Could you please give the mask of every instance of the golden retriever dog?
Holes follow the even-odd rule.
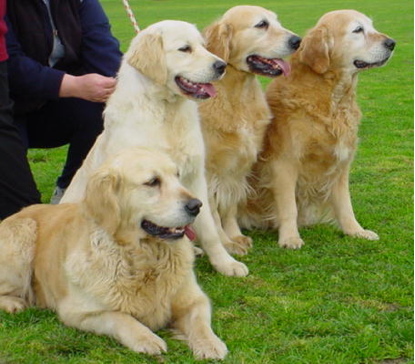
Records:
[[[187,237],[193,235],[189,226],[194,220],[202,204],[182,186],[177,176],[179,170],[166,153],[133,146],[118,154],[90,175],[84,200],[80,203],[53,205],[33,205],[6,219],[0,225],[0,309],[13,313],[34,305],[55,310],[64,324],[83,330],[111,336],[133,351],[151,354],[158,354],[167,350],[166,342],[152,332],[169,325],[183,337],[198,358],[223,359],[227,352],[226,346],[213,332],[210,325],[211,315],[209,300],[197,284],[192,268],[194,257],[192,244]]]
[[[352,207],[349,189],[349,172],[357,147],[357,136],[361,113],[356,100],[356,90],[359,72],[384,65],[391,56],[396,42],[373,28],[371,19],[354,10],[340,10],[325,14],[304,38],[299,49],[291,59],[292,74],[283,79],[276,79],[269,85],[266,95],[274,116],[266,134],[264,150],[254,168],[252,186],[259,194],[240,210],[242,225],[279,228],[279,246],[294,249],[300,248],[304,243],[299,234],[298,227],[325,221],[335,221],[346,235],[373,240],[379,239],[376,233],[365,229],[357,222]]]
[[[83,198],[87,181],[91,173],[101,165],[107,158],[123,148],[134,146],[145,146],[167,151],[179,168],[180,178],[183,184],[203,202],[203,207],[195,223],[195,230],[202,246],[216,270],[226,275],[244,276],[248,274],[248,268],[229,255],[222,243],[209,207],[205,169],[205,151],[197,107],[195,100],[206,99],[215,95],[215,89],[210,82],[221,78],[225,71],[226,64],[219,58],[206,50],[202,36],[194,26],[188,23],[179,21],[163,21],[152,25],[142,31],[133,39],[120,67],[116,89],[109,99],[104,114],[104,131],[98,138],[87,157],[75,176],[63,197],[62,202],[78,202]]]
[[[228,64],[225,76],[214,84],[217,91],[217,97],[200,104],[199,108],[207,151],[207,159],[206,164],[211,208],[224,244],[230,253],[246,254],[253,240],[242,234],[237,222],[237,205],[246,199],[248,190],[247,178],[262,146],[264,134],[271,119],[271,114],[256,74],[269,77],[288,76],[290,71],[289,64],[282,59],[295,51],[299,46],[301,39],[281,26],[275,13],[258,6],[236,6],[227,11],[221,18],[204,31],[208,50],[225,60]]]

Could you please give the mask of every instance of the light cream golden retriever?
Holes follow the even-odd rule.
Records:
[[[291,62],[292,72],[287,78],[274,80],[267,89],[267,98],[275,118],[267,130],[264,150],[255,166],[252,187],[258,190],[257,198],[249,201],[248,206],[241,209],[241,219],[245,226],[273,227],[279,230],[279,246],[298,249],[304,244],[298,232],[298,226],[310,225],[320,221],[334,220],[345,234],[372,240],[379,239],[377,234],[361,227],[354,216],[349,189],[349,171],[356,151],[358,127],[361,115],[356,99],[356,89],[359,72],[374,67],[380,67],[391,57],[395,44],[393,40],[375,30],[369,18],[353,9],[328,12],[304,38],[299,49],[293,56]]]
[[[237,205],[246,199],[248,188],[247,177],[262,147],[264,134],[271,119],[271,114],[256,74],[272,77],[283,75],[287,77],[290,71],[289,64],[282,59],[292,53],[298,48],[301,39],[281,26],[275,13],[258,6],[236,6],[227,11],[219,20],[207,28],[204,32],[208,50],[216,54],[228,63],[226,75],[220,80],[214,83],[218,96],[199,105],[203,133],[207,149],[207,175],[210,197],[210,205],[223,241],[229,252],[245,255],[251,244],[251,239],[241,233],[237,220]]]
[[[116,89],[109,99],[104,114],[104,130],[97,140],[63,197],[62,202],[78,202],[83,198],[88,177],[96,169],[110,156],[122,149],[131,146],[144,146],[166,150],[179,167],[180,178],[183,184],[196,196],[202,200],[204,206],[195,222],[195,229],[199,240],[213,266],[220,272],[226,275],[244,276],[249,273],[247,267],[230,256],[222,244],[209,207],[205,169],[205,149],[195,99],[206,99],[215,95],[215,89],[209,82],[220,79],[224,73],[226,65],[222,60],[205,49],[203,38],[195,27],[189,23],[178,21],[163,21],[152,25],[139,33],[133,40],[119,70]]]
[[[226,346],[213,332],[210,325],[211,314],[209,300],[197,284],[192,268],[194,259],[192,243],[183,235],[192,236],[191,225],[202,206],[179,182],[177,167],[165,153],[140,148],[131,148],[120,153],[93,173],[87,184],[86,198],[79,204],[35,205],[27,208],[0,223],[0,309],[15,312],[32,305],[54,309],[65,324],[83,330],[111,336],[132,350],[150,354],[158,354],[167,350],[166,342],[152,332],[169,325],[180,333],[198,358],[223,359],[227,352]]]

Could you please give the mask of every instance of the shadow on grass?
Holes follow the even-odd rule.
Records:
[[[388,359],[377,362],[377,364],[407,364],[411,363],[411,361],[405,358],[399,358],[395,359]],[[413,364],[413,361],[412,362]]]

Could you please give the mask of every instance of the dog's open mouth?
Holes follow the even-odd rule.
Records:
[[[162,227],[155,224],[147,220],[143,220],[140,227],[150,235],[155,236],[162,239],[170,240],[174,240],[182,238],[185,235],[192,241],[196,239],[196,234],[192,227],[188,225],[181,227]]]
[[[281,59],[277,58],[267,58],[256,55],[252,55],[247,58],[247,63],[251,71],[251,72],[262,75],[270,77],[275,77],[284,74],[284,76],[288,76],[290,72],[291,68],[289,63]]]
[[[360,60],[356,60],[352,63],[354,64],[356,68],[361,69],[367,69],[376,67],[380,67],[386,63],[388,61],[389,57],[387,57],[383,60],[378,62],[370,63],[365,62]]]
[[[181,76],[176,76],[175,81],[178,86],[184,94],[192,97],[198,99],[207,99],[216,95],[216,91],[213,85],[209,83],[199,83],[193,82]]]

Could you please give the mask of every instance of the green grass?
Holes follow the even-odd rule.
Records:
[[[300,231],[307,244],[298,252],[277,248],[275,233],[249,232],[256,245],[248,256],[241,258],[250,268],[250,275],[245,278],[224,277],[215,272],[205,258],[199,259],[196,266],[199,282],[210,297],[213,305],[213,325],[216,332],[227,344],[230,352],[224,364],[394,364],[413,363],[413,63],[413,4],[408,1],[367,1],[337,0],[311,1],[273,0],[254,3],[276,11],[283,25],[301,35],[326,11],[344,8],[354,8],[372,17],[376,28],[392,36],[397,42],[396,54],[386,67],[361,74],[358,91],[360,105],[364,115],[360,131],[360,146],[352,169],[351,188],[355,212],[362,225],[380,234],[380,241],[375,242],[349,238],[331,226],[322,225]],[[169,353],[155,358],[133,353],[113,340],[64,327],[53,313],[32,308],[16,315],[0,314],[0,364],[109,363],[170,363],[179,364],[195,363],[189,350],[184,343],[172,340],[168,330],[159,333],[168,343]],[[141,27],[163,19],[180,19],[195,23],[201,29],[239,1],[223,0],[169,0],[130,0]],[[31,164],[44,200],[48,201],[65,157],[66,148],[30,151]],[[120,1],[102,0],[124,51],[134,33]]]

